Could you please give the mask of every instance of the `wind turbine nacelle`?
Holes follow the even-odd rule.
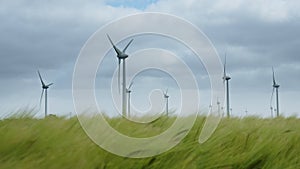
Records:
[[[277,84],[276,84],[272,86],[275,88],[279,88],[281,86]]]
[[[128,54],[123,53],[117,56],[119,57],[117,58],[122,59],[126,59],[128,56]]]
[[[44,86],[41,88],[46,89],[50,88],[48,87],[50,86]]]
[[[225,80],[230,80],[232,78],[228,76],[226,76],[222,78]]]

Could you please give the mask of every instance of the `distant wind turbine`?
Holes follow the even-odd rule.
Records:
[[[230,106],[229,93],[230,95],[229,90],[229,80],[232,78],[226,74],[226,53],[225,53],[224,68],[223,74],[224,72],[223,78],[223,82],[224,84],[226,80],[226,100],[227,104],[226,105],[226,109],[227,117],[230,117]]]
[[[164,97],[166,101],[166,111],[165,109],[166,112],[167,117],[168,115],[168,99],[169,97],[168,92],[168,88],[164,93]]]
[[[47,89],[52,85],[54,84],[52,83],[51,83],[47,85],[45,84],[43,80],[39,71],[38,69],[37,73],[38,71],[38,75],[42,85],[42,91],[40,99],[40,106],[41,108],[41,103],[44,91],[45,91],[45,117],[47,117]]]
[[[272,98],[271,100],[270,106],[271,112],[271,116],[273,119],[273,111],[272,102]]]
[[[279,117],[279,93],[278,88],[279,90],[280,85],[276,83],[275,74],[274,68],[272,66],[273,78],[273,89],[271,97],[270,105],[271,111],[271,116],[273,116],[273,108],[272,103],[273,101],[274,91],[276,91],[276,109],[274,110],[276,113],[276,117]]]
[[[125,118],[126,116],[126,102],[127,104],[126,97],[126,74],[125,59],[128,58],[128,54],[125,53],[127,48],[128,48],[131,43],[132,43],[133,39],[132,38],[122,51],[116,47],[108,34],[107,35],[107,36],[117,55],[118,61],[118,87],[120,92],[120,68],[121,60],[123,60],[123,72],[122,89],[122,114]]]
[[[217,101],[218,111],[219,116],[220,115],[220,111],[221,109],[219,99],[217,97]],[[222,114],[223,116],[223,113]]]
[[[128,117],[130,117],[130,110],[131,102],[130,104],[131,98],[130,96],[132,91],[131,92],[131,87],[133,83],[132,81],[127,89],[126,87],[126,92],[128,95],[128,101],[127,99],[128,103],[127,107],[128,109],[128,113],[127,111]]]

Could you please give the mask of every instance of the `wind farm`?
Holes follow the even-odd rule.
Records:
[[[299,40],[300,1],[280,2],[276,1],[256,2],[238,1],[234,3],[219,1],[197,2],[152,0],[150,1],[124,1],[78,2],[74,3],[60,2],[45,2],[17,3],[9,1],[1,1],[0,52],[1,57],[0,76],[0,169],[28,169],[37,168],[46,169],[67,168],[78,169],[244,169],[300,169],[300,113],[297,103],[300,99],[299,80],[300,73]]]
[[[120,105],[122,113],[123,118],[129,118],[132,116],[131,112],[131,108],[132,102],[131,97],[133,81],[132,80],[128,86],[126,80],[126,64],[125,60],[130,56],[126,52],[127,48],[130,46],[134,39],[130,39],[125,46],[123,50],[119,49],[115,44],[108,33],[106,36],[111,46],[116,55],[118,63],[117,70],[117,81],[118,91],[120,95],[121,105]],[[225,105],[222,107],[221,102],[217,98],[217,110],[218,114],[225,112],[227,118],[236,118],[233,114],[233,109],[231,105],[230,96],[230,85],[229,81],[233,78],[228,74],[227,56],[227,52],[225,52],[224,60],[223,65],[223,76],[219,78],[222,79],[225,90]],[[279,100],[279,89],[280,85],[277,83],[274,69],[272,66],[272,78],[273,86],[272,84],[273,89],[271,94],[271,98],[270,105],[271,113],[270,117],[273,118],[273,114],[276,113],[276,118],[280,117]],[[45,92],[45,118],[48,114],[47,89],[54,83],[45,84],[45,83],[39,71],[38,70],[38,74],[42,87],[42,91],[40,99],[40,108],[42,100]],[[162,91],[162,96],[164,100],[164,114],[169,118],[169,97],[168,88],[164,91]],[[245,112],[241,112],[246,117],[251,116],[251,112],[246,108]],[[273,101],[274,93],[276,98],[276,104],[274,109]],[[211,104],[208,111],[213,111],[213,107]],[[121,72],[122,74],[122,81],[121,78]]]
[[[119,98],[121,101],[121,105],[120,105],[123,118],[129,119],[132,116],[131,111],[131,105],[136,103],[132,103],[131,95],[132,91],[133,79],[128,86],[126,80],[126,63],[125,61],[129,56],[126,51],[133,41],[133,39],[130,39],[125,46],[123,50],[120,50],[115,44],[111,38],[109,34],[105,34],[112,48],[110,49],[113,50],[116,55],[118,63],[117,70],[117,81],[118,91],[120,95]],[[225,89],[225,104],[223,107],[220,102],[217,98],[217,113],[221,115],[221,112],[225,112],[227,118],[236,118],[233,114],[233,109],[231,105],[230,96],[230,85],[229,81],[232,79],[229,75],[227,71],[228,67],[227,62],[227,51],[225,54],[223,65],[223,76],[219,78],[223,80],[223,84]],[[272,78],[273,86],[272,84],[273,89],[271,95],[270,107],[271,111],[271,116],[273,119],[273,113],[276,113],[276,118],[280,117],[279,100],[279,89],[280,85],[277,83],[274,69],[272,66]],[[45,100],[44,107],[45,105],[44,113],[46,118],[48,114],[48,104],[47,91],[53,83],[46,84],[43,79],[38,69],[38,76],[42,86],[42,91],[40,99],[40,108],[41,106],[42,100],[45,93]],[[164,92],[162,89],[162,96],[165,104],[164,109],[164,114],[168,117],[173,117],[173,115],[170,116],[169,111],[169,99],[168,87]],[[252,116],[251,114],[246,107],[245,113],[243,111],[244,117]],[[274,92],[276,97],[276,109],[273,105],[273,102]],[[209,111],[213,111],[212,103],[209,107]],[[122,74],[122,82],[121,79],[121,72]]]
[[[225,99],[224,107],[218,97],[215,108],[213,102],[208,106],[211,113],[214,109],[219,114],[226,113],[226,118],[221,118],[221,123],[207,143],[199,145],[197,138],[207,117],[202,114],[198,115],[195,125],[179,145],[162,154],[149,158],[133,159],[129,157],[119,157],[100,148],[84,133],[76,116],[61,117],[57,116],[49,116],[48,103],[48,90],[54,83],[45,83],[45,78],[38,69],[38,79],[42,89],[40,100],[40,108],[43,97],[45,100],[44,119],[35,118],[29,114],[25,116],[16,115],[0,121],[0,133],[3,137],[0,145],[1,161],[0,168],[7,168],[12,165],[23,168],[63,168],[67,166],[74,168],[155,168],[253,168],[283,168],[287,166],[294,168],[299,166],[299,158],[300,148],[298,144],[299,137],[297,129],[299,125],[299,118],[295,117],[284,118],[279,110],[279,84],[273,67],[272,70],[272,89],[270,105],[272,118],[264,118],[252,116],[247,107],[242,113],[246,115],[242,117],[234,115],[232,105],[236,100],[230,98],[230,81],[234,75],[229,76],[227,58],[225,54],[221,76],[218,78],[225,88]],[[117,56],[118,61],[117,74],[118,78],[116,92],[120,94],[122,112],[123,116],[108,118],[108,122],[119,132],[128,136],[137,138],[152,137],[166,131],[179,118],[190,118],[182,116],[178,116],[169,113],[170,104],[174,98],[173,91],[168,88],[161,90],[161,97],[164,103],[164,113],[154,121],[146,124],[140,123],[135,123],[130,120],[133,115],[131,108],[135,103],[130,94],[138,95],[136,88],[139,84],[133,83],[134,79],[126,83],[126,69],[125,59],[129,57],[126,51],[134,39],[130,40],[122,51],[115,45],[111,38],[107,35],[109,42]],[[179,130],[168,142],[174,142],[183,131]],[[18,130],[20,126],[24,132],[20,135]],[[92,117],[91,124],[96,123]],[[273,118],[273,113],[276,113],[276,118]],[[60,151],[63,145],[65,151]],[[161,145],[153,145],[157,148]],[[276,101],[274,106],[274,95]],[[38,154],[44,152],[43,156]],[[265,86],[271,88],[269,84]],[[72,146],[76,144],[76,149]]]

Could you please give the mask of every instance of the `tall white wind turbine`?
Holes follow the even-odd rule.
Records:
[[[45,85],[47,84],[45,84],[39,71],[38,69],[37,73],[38,71],[38,75],[42,85],[42,91],[40,99],[40,105],[41,107],[41,103],[44,92],[45,92],[45,117],[47,117],[47,91],[50,86],[54,84],[52,83]]]
[[[227,75],[226,70],[226,53],[225,53],[224,68],[223,74],[224,72],[223,79],[223,83],[227,82],[226,83],[226,109],[227,117],[230,117],[230,99],[229,95],[230,97],[229,93],[230,95],[229,88],[229,81],[231,78],[231,77]]]
[[[273,80],[273,87],[272,85],[273,89],[271,99],[270,105],[271,111],[271,116],[273,116],[273,108],[272,103],[273,101],[274,91],[276,91],[276,111],[275,109],[276,113],[276,117],[279,117],[279,89],[280,85],[276,83],[275,74],[274,68],[272,66]]]
[[[131,87],[133,83],[132,81],[129,86],[128,87],[127,89],[126,87],[126,92],[128,96],[127,104],[128,102],[127,107],[128,108],[127,113],[128,117],[132,116],[131,115],[130,111],[131,105],[130,101],[131,103],[131,96],[130,96],[132,91],[131,88]]]
[[[123,72],[122,79],[122,114],[125,118],[127,116],[126,111],[126,105],[127,104],[126,97],[126,68],[125,59],[128,58],[128,54],[125,53],[127,48],[128,48],[131,43],[132,43],[133,39],[132,38],[122,51],[115,46],[115,45],[108,34],[107,35],[107,36],[117,55],[118,61],[118,82],[119,92],[120,90],[120,65],[122,60],[123,62],[123,69],[122,74]]]
[[[168,117],[169,110],[167,109],[169,109],[168,106],[169,106],[168,103],[169,96],[168,93],[168,88],[164,93],[164,97],[166,101],[166,108],[165,112],[166,110],[166,114]]]

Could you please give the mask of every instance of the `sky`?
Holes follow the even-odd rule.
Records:
[[[50,1],[1,0],[0,5],[0,61],[0,118],[20,109],[34,108],[38,111],[41,91],[41,85],[37,75],[38,68],[47,83],[55,83],[49,90],[49,112],[58,115],[67,115],[75,113],[72,96],[72,79],[75,63],[81,49],[85,43],[95,32],[106,24],[125,16],[145,12],[160,12],[174,15],[182,18],[194,24],[207,36],[215,47],[221,58],[227,53],[227,72],[232,78],[230,82],[230,95],[232,112],[233,116],[244,116],[247,108],[249,114],[264,117],[270,116],[270,101],[272,90],[272,66],[274,67],[277,81],[280,85],[280,111],[285,116],[300,115],[298,107],[300,96],[299,86],[300,82],[300,2],[295,0],[218,0],[214,1],[206,0],[147,0],[143,1],[123,0],[102,0],[80,1],[76,0]],[[147,105],[147,93],[153,88],[169,89],[170,101],[170,108],[177,109],[179,95],[174,81],[162,72],[147,72],[137,77],[134,83],[132,99],[134,106],[144,109]],[[186,56],[186,61],[195,73],[201,90],[202,96],[201,109],[207,109],[209,105],[209,83],[204,67]],[[173,50],[177,43],[172,44],[169,39],[158,40],[150,36],[136,37],[127,53],[131,53],[143,46],[158,46],[165,49]],[[96,81],[97,87],[96,91],[108,91],[108,89],[100,85],[117,67],[117,58],[111,60],[107,56],[107,63],[102,76],[98,75]],[[108,112],[113,110],[108,99],[104,96],[97,96],[98,100],[108,106],[104,110]],[[188,55],[184,48],[178,47],[175,51],[183,56]],[[40,109],[35,116],[42,117],[44,112]],[[128,40],[126,39],[117,45],[124,46]],[[172,65],[170,59],[165,62]],[[112,49],[108,55],[113,55]],[[104,42],[108,43],[106,38]]]

